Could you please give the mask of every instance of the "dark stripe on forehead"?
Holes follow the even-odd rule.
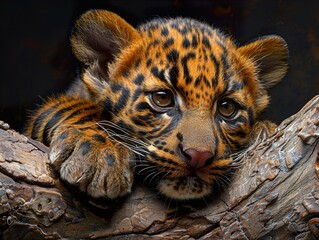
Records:
[[[231,71],[231,65],[230,65],[227,53],[223,53],[221,57],[221,61],[223,65],[222,67],[223,75],[223,83],[224,81],[227,85],[228,83],[228,82],[231,78],[233,75],[233,71]],[[227,90],[227,88],[224,89]]]
[[[203,75],[201,73],[196,79],[194,84],[195,88],[196,86],[197,88],[200,83],[202,79]]]
[[[163,82],[166,82],[165,75],[164,77],[164,72],[163,68],[160,72],[158,68],[158,67],[155,66],[151,68],[151,73],[157,78]]]
[[[186,82],[187,86],[188,85],[192,82],[192,79],[189,73],[189,70],[187,64],[189,60],[190,59],[194,59],[196,56],[194,52],[191,52],[189,53],[185,56],[182,58],[181,62],[183,67],[184,75]]]
[[[221,54],[221,61],[223,65],[223,70],[225,78],[226,76],[227,72],[231,66],[228,58],[228,52],[227,48],[223,45],[223,43],[218,42],[220,41],[216,41],[222,49],[223,52]],[[228,78],[230,77],[229,75]]]
[[[210,88],[211,87],[210,83],[207,79],[205,75],[203,78],[203,80],[204,82],[207,87]]]
[[[203,36],[202,43],[203,41],[204,46],[205,46],[209,49],[211,49],[211,46],[209,40],[206,36]]]
[[[173,50],[169,52],[166,56],[166,57],[168,61],[173,63],[177,63],[177,62],[179,58],[179,54],[177,50],[175,49],[173,49]]]
[[[206,87],[210,88],[211,87],[210,83],[204,75],[200,74],[196,79],[194,85],[195,87],[199,87],[198,86],[201,82],[205,82],[203,83],[207,86]]]
[[[224,52],[221,57],[221,58],[223,65],[224,72],[225,72],[230,68],[230,64],[228,60],[228,54]]]
[[[179,74],[179,70],[177,66],[175,64],[169,71],[169,75],[170,81],[174,88],[177,89],[178,80]]]
[[[217,60],[213,53],[210,54],[210,58],[213,62],[215,67],[215,73],[213,78],[211,82],[212,82],[212,86],[215,87],[217,86],[218,82],[219,75],[220,69],[220,64]]]
[[[193,34],[195,35],[192,35],[192,47],[196,48],[198,46],[197,35]]]

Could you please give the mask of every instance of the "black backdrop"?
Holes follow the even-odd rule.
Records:
[[[269,34],[276,34],[282,36],[287,42],[290,50],[289,71],[283,82],[275,88],[271,90],[272,102],[264,116],[278,122],[297,112],[306,102],[319,92],[319,1],[305,0],[301,1],[285,0],[273,0],[269,1],[257,0],[195,0],[191,1],[183,0],[85,0],[29,0],[25,1],[11,0],[1,0],[0,6],[0,119],[8,122],[14,128],[20,130],[26,118],[26,109],[32,109],[36,104],[41,102],[41,98],[63,91],[78,72],[77,63],[73,57],[69,45],[69,36],[74,20],[82,13],[89,9],[103,8],[116,12],[134,26],[155,17],[171,17],[178,16],[191,17],[212,24],[233,36],[239,44],[243,44],[255,38]]]

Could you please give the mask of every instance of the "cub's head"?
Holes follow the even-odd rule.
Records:
[[[94,97],[104,108],[104,117],[110,127],[118,133],[117,139],[137,153],[136,162],[139,166],[138,174],[144,175],[145,181],[154,184],[162,194],[175,199],[192,199],[201,198],[211,193],[215,183],[225,183],[236,165],[231,155],[247,145],[256,117],[267,107],[269,100],[266,90],[279,82],[286,74],[288,51],[285,41],[277,36],[266,36],[239,48],[231,39],[209,25],[188,18],[164,19],[157,19],[140,26],[136,29],[114,13],[101,10],[87,12],[78,20],[71,40],[75,55],[85,66],[82,79]]]

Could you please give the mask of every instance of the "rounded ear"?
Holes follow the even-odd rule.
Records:
[[[108,63],[112,62],[119,53],[124,49],[140,38],[139,32],[123,19],[116,14],[105,10],[91,10],[82,15],[77,21],[71,37],[72,48],[75,55],[86,67],[82,75],[82,80],[88,89],[93,95],[98,96],[98,93],[104,88],[108,86],[109,74]]]
[[[287,71],[288,65],[287,63],[288,59],[288,48],[286,43],[284,39],[278,36],[274,35],[269,35],[258,39],[248,44],[243,46],[238,49],[241,54],[253,60],[253,61],[257,67],[259,80],[262,85],[264,89],[268,89],[275,85],[279,83],[285,75]]]
[[[75,28],[72,34],[71,39],[72,48],[75,55],[82,63],[89,65],[97,61],[105,63],[113,59],[116,54],[135,40],[139,38],[139,33],[127,22],[116,14],[105,10],[90,10],[82,15],[77,21],[75,25]]]

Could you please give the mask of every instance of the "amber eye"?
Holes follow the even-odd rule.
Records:
[[[165,108],[172,107],[174,104],[174,98],[173,93],[169,90],[162,90],[160,91],[156,91],[151,93],[151,98],[154,104],[159,107],[161,108]]]
[[[220,101],[218,105],[218,110],[220,114],[224,117],[229,118],[233,117],[237,112],[238,110],[237,105],[233,100],[225,98]]]

